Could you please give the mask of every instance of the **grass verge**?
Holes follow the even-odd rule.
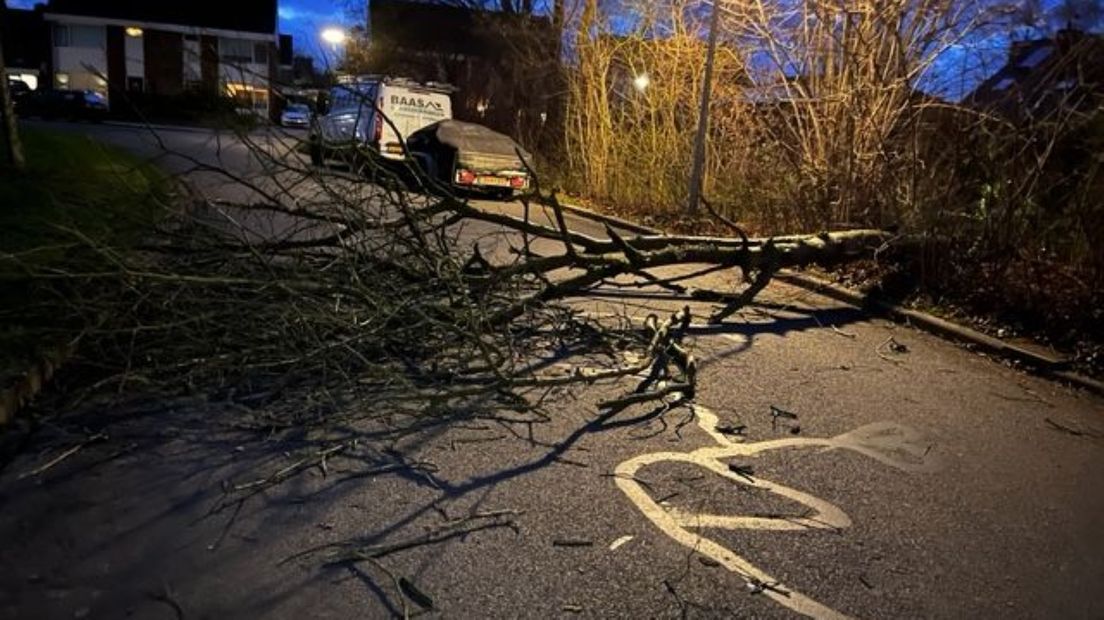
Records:
[[[21,132],[29,168],[22,174],[0,167],[0,298],[5,299],[0,309],[0,390],[12,383],[46,351],[73,339],[89,319],[73,312],[65,288],[47,280],[50,275],[95,271],[109,260],[100,248],[125,251],[143,237],[164,214],[169,194],[169,179],[163,172],[131,155],[82,136],[27,128]]]

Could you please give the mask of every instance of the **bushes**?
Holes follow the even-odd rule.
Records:
[[[122,252],[141,241],[166,214],[170,191],[169,179],[157,168],[130,155],[76,135],[24,128],[22,134],[29,166],[24,174],[0,170],[0,283],[0,297],[6,301],[0,311],[0,389],[5,388],[45,351],[70,341],[86,327],[102,318],[74,312],[71,304],[80,297],[74,288],[33,277],[34,273],[62,274],[93,273],[114,268],[111,252]]]
[[[1104,278],[1104,155],[1104,112],[1083,100],[1048,100],[1023,114],[998,114],[921,95],[916,86],[932,81],[940,54],[993,23],[983,9],[930,0],[858,0],[842,11],[838,2],[811,0],[797,3],[733,3],[725,8],[710,119],[705,195],[728,217],[765,234],[865,226],[899,226],[902,232],[925,239],[925,251],[908,265],[908,278],[922,293],[950,299],[985,312],[1000,310],[1031,329],[1051,329],[1057,339],[1092,326],[1077,322],[1075,309],[1097,303],[1094,283]],[[705,16],[690,1],[630,2],[608,10],[594,0],[583,0],[567,72],[566,158],[559,171],[569,190],[617,210],[666,221],[683,214],[704,57]],[[634,88],[633,78],[648,73],[648,88]]]

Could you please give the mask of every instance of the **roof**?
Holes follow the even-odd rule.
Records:
[[[168,24],[201,28],[272,34],[277,30],[277,0],[234,0],[230,2],[223,0],[50,0],[46,9],[46,13]]]
[[[1104,37],[1073,30],[1062,30],[1055,37],[1016,42],[1011,49],[1006,65],[979,86],[966,100],[975,105],[994,108],[1012,116],[1029,110],[1033,115],[1057,105],[1086,100],[1085,94],[1104,92]]]

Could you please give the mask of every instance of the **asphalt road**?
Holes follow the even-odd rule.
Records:
[[[414,614],[447,617],[637,617],[1104,618],[1104,401],[1028,375],[923,333],[888,323],[795,288],[772,284],[759,301],[722,327],[696,327],[690,342],[702,364],[697,410],[631,410],[609,419],[597,415],[594,403],[624,387],[596,388],[557,400],[549,421],[476,420],[428,429],[397,444],[410,466],[379,471],[378,454],[335,459],[240,507],[211,513],[225,480],[241,482],[294,461],[277,447],[248,442],[218,424],[239,414],[218,403],[162,403],[114,410],[109,440],[89,446],[40,475],[28,475],[74,444],[72,430],[49,433],[0,475],[0,618],[357,618],[401,615],[403,599]],[[378,554],[382,546],[445,535],[464,524],[487,528],[383,554],[373,562],[324,567],[318,557],[290,558],[311,547],[355,539]],[[580,305],[595,314],[667,312],[672,300],[580,300]],[[165,131],[165,140],[200,157],[214,157],[210,134]],[[138,151],[132,130],[100,126],[68,127]],[[103,411],[72,412],[65,429],[102,421]],[[385,569],[422,593],[399,596]],[[723,425],[747,425],[744,439],[717,432]],[[602,228],[572,217],[570,225],[597,234]],[[223,144],[223,158],[237,158],[234,144]],[[797,415],[797,420],[772,415],[772,406]],[[905,347],[895,352],[884,346],[890,337]]]

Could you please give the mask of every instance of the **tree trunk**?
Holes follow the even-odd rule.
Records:
[[[549,77],[549,86],[544,92],[545,104],[539,143],[539,148],[546,158],[561,163],[565,157],[566,143],[565,134],[567,87],[563,57],[563,41],[565,34],[565,0],[554,0],[552,15],[552,27],[554,39],[551,62],[547,65],[551,71]]]
[[[0,115],[3,121],[4,148],[8,160],[14,169],[21,172],[25,169],[25,160],[21,143],[19,137],[15,114],[7,77],[3,53],[3,47],[2,28],[0,28]],[[6,13],[6,3],[0,6]]]

